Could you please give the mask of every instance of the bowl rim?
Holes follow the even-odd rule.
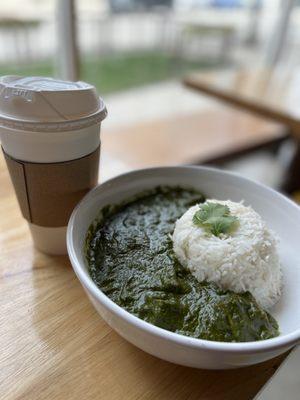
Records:
[[[226,353],[258,353],[276,350],[285,347],[291,347],[300,341],[300,328],[290,333],[273,338],[259,341],[247,342],[224,342],[212,341],[190,337],[166,330],[151,324],[133,315],[115,303],[107,296],[102,291],[94,282],[88,273],[77,258],[73,240],[73,236],[76,229],[74,223],[77,216],[81,209],[98,190],[102,186],[124,178],[139,176],[149,172],[157,173],[161,171],[192,170],[202,170],[227,176],[234,177],[247,183],[255,184],[259,188],[269,192],[278,197],[279,197],[300,213],[300,207],[294,202],[282,194],[266,185],[244,177],[237,173],[216,168],[203,166],[165,166],[161,167],[156,167],[140,169],[127,172],[116,176],[98,185],[86,194],[74,209],[69,220],[67,231],[67,248],[69,257],[74,271],[82,285],[105,307],[111,312],[123,320],[141,330],[179,345],[209,351],[216,351]]]

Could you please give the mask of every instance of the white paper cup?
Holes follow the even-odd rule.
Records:
[[[35,246],[46,253],[51,254],[66,254],[66,244],[65,240],[67,220],[73,209],[74,201],[78,201],[83,194],[97,183],[101,121],[106,117],[106,109],[104,103],[98,96],[93,86],[82,82],[68,82],[38,77],[23,78],[12,76],[0,78],[0,133],[2,146],[23,215],[28,221]],[[51,198],[55,199],[51,205]]]

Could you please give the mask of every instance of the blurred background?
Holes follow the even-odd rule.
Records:
[[[85,80],[95,85],[107,104],[109,116],[103,125],[102,179],[133,168],[172,164],[210,164],[231,169],[290,193],[297,199],[300,186],[300,165],[298,151],[300,136],[300,69],[300,1],[291,0],[39,0],[0,0],[0,74],[35,75],[53,76],[73,80]]]

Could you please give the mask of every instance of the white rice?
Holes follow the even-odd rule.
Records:
[[[250,291],[262,308],[268,309],[274,305],[281,295],[282,283],[282,274],[277,249],[277,241],[260,216],[253,209],[242,204],[230,201],[206,200],[210,202],[217,202],[228,206],[232,215],[238,217],[239,223],[235,231],[230,234],[219,237],[209,234],[199,226],[194,225],[193,218],[195,212],[199,209],[198,205],[191,207],[181,218],[177,220],[172,238],[175,254],[184,267],[188,268],[199,281],[205,281],[214,282],[223,289],[229,289],[238,293],[246,291]]]

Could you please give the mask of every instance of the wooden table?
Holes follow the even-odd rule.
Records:
[[[282,356],[259,365],[239,370],[225,371],[209,371],[192,369],[178,366],[160,360],[145,353],[128,343],[111,330],[109,326],[97,315],[74,274],[67,257],[51,257],[41,254],[33,248],[26,222],[22,219],[4,161],[1,153],[0,160],[0,291],[1,295],[0,334],[0,387],[1,399],[10,400],[96,400],[118,399],[133,400],[137,399],[176,400],[242,400],[251,399],[274,372],[284,357]],[[103,159],[107,159],[104,148]]]
[[[219,164],[258,150],[278,147],[288,136],[285,127],[281,124],[237,110],[227,108],[216,107],[212,109],[177,115],[166,118],[143,122],[125,127],[106,130],[100,135],[107,151],[120,161],[139,169],[152,166],[165,166],[177,164]]]
[[[300,100],[300,73],[293,71],[283,71],[281,68],[272,70],[238,70],[221,72],[205,73],[195,73],[189,76],[184,79],[184,84],[189,87],[200,92],[208,95],[246,111],[254,113],[261,116],[269,118],[274,121],[282,123],[287,127],[290,133],[295,140],[297,148],[297,152],[288,175],[288,181],[285,188],[289,192],[300,189],[300,110],[299,106]]]

